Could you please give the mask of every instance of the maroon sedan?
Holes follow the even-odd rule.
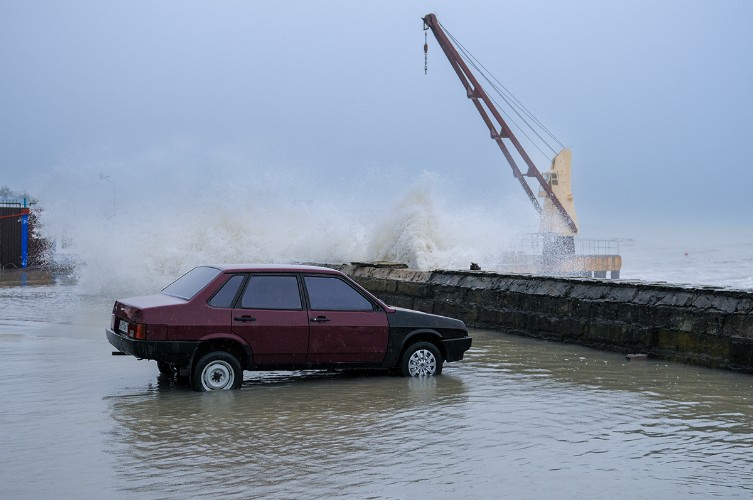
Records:
[[[429,376],[441,374],[443,363],[462,359],[472,341],[463,322],[459,320],[386,305],[341,272],[323,267],[292,265],[223,265],[196,267],[156,295],[123,299],[115,302],[110,327],[106,332],[109,341],[119,352],[157,361],[160,372],[186,378],[197,391],[240,388],[244,370],[315,369],[371,369],[396,370],[406,376]]]

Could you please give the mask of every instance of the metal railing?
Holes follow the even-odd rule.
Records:
[[[575,238],[575,251],[576,255],[620,255],[619,240],[605,240],[581,239]]]
[[[619,255],[620,251],[619,240],[582,239],[576,237],[574,240],[575,249],[575,256],[600,255]],[[539,255],[543,253],[544,243],[544,236],[539,233],[530,233],[524,237],[521,246],[521,253]]]

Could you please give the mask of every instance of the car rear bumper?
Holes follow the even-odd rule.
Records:
[[[122,336],[110,329],[106,329],[107,340],[117,349],[122,352],[143,359],[150,359],[180,365],[188,364],[194,351],[200,342],[174,341],[159,341],[137,340]]]
[[[446,359],[447,362],[462,360],[466,351],[471,348],[472,341],[472,337],[462,337],[462,338],[442,340],[443,345],[447,356]]]

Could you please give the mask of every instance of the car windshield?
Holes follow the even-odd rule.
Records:
[[[215,278],[221,271],[218,269],[210,267],[197,267],[185,274],[177,280],[161,291],[161,293],[183,299],[188,300],[192,298]]]

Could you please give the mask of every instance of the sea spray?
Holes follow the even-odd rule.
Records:
[[[132,152],[85,151],[68,157],[37,182],[34,194],[38,199],[43,233],[56,242],[58,254],[71,254],[85,264],[77,268],[81,292],[109,296],[154,292],[195,265],[217,262],[346,262],[358,260],[397,260],[419,268],[467,269],[471,262],[479,263],[484,270],[504,270],[506,252],[519,250],[523,234],[537,231],[537,215],[523,195],[497,198],[468,193],[467,182],[427,172],[420,175],[394,166],[354,168],[354,175],[336,174],[318,165],[288,165],[274,159],[260,159],[250,150],[218,150],[171,145],[157,150]],[[623,278],[753,288],[753,228],[657,228],[612,226],[600,230],[609,237],[622,237]],[[600,237],[592,231],[586,237]]]
[[[486,270],[500,269],[504,266],[507,253],[516,249],[525,233],[530,232],[536,223],[535,212],[518,199],[503,199],[496,202],[459,196],[445,180],[433,173],[424,172],[404,196],[391,206],[374,231],[368,248],[376,259],[401,262],[417,269],[469,269],[471,261],[478,263]]]
[[[267,262],[348,262],[358,260],[392,260],[421,269],[446,268],[467,269],[472,260],[491,270],[500,265],[504,253],[520,241],[521,234],[535,230],[535,212],[521,200],[488,200],[468,198],[450,180],[427,172],[409,182],[409,174],[399,178],[370,174],[331,178],[308,166],[264,165],[255,162],[252,154],[209,153],[180,148],[115,155],[96,154],[69,159],[50,172],[39,195],[44,209],[42,220],[46,234],[53,239],[73,242],[70,249],[84,264],[77,270],[81,287],[89,293],[112,295],[148,293],[159,289],[197,264]]]
[[[377,226],[371,241],[370,248],[376,259],[404,263],[412,268],[419,269],[436,268],[438,264],[438,248],[443,248],[445,243],[432,193],[436,181],[428,172],[421,175],[421,181],[408,192],[383,218]]]

